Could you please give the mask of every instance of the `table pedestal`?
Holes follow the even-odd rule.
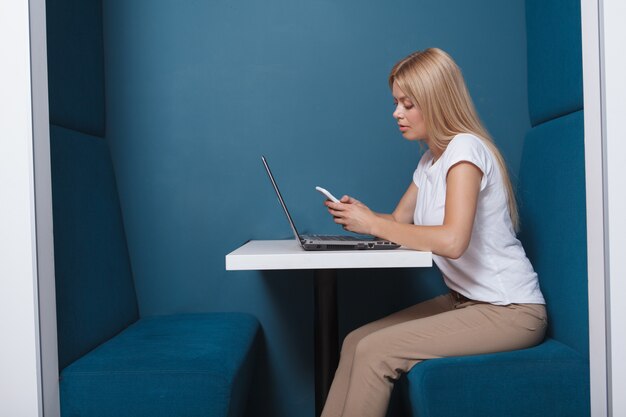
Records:
[[[315,312],[314,322],[315,336],[315,398],[316,416],[320,416],[331,386],[334,375],[337,368],[339,355],[338,338],[337,299],[337,274],[335,269],[322,269],[314,271],[314,282]]]

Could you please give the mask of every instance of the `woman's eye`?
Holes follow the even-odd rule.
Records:
[[[406,110],[411,109],[413,108],[413,105],[411,104],[407,104],[404,106]]]

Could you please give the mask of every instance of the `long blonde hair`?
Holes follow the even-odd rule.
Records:
[[[514,229],[518,230],[519,218],[515,196],[506,165],[503,157],[495,145],[491,137],[480,121],[468,91],[460,69],[451,57],[445,52],[437,48],[430,48],[423,51],[414,52],[395,64],[389,76],[389,85],[392,89],[394,83],[419,107],[422,113],[431,144],[443,152],[447,147],[449,143],[457,134],[466,133],[473,134],[482,140],[494,155],[498,163],[504,184],[507,190],[509,212]]]

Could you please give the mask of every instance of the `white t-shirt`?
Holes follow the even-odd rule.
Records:
[[[419,189],[414,216],[414,225],[443,225],[446,191],[446,179],[449,168],[462,161],[468,161],[480,169],[483,173],[470,243],[463,255],[455,260],[433,254],[433,259],[443,274],[446,286],[473,300],[486,302],[498,305],[507,305],[513,303],[528,303],[545,304],[539,285],[537,276],[520,242],[516,237],[510,218],[507,201],[507,194],[497,161],[487,146],[476,136],[469,134],[460,134],[455,136],[439,159],[433,164],[433,156],[429,150],[423,155],[413,176],[413,180]]]

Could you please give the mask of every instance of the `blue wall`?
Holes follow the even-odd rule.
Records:
[[[526,52],[523,1],[380,2],[317,2],[300,0],[226,1],[103,0],[104,94],[98,93],[99,61],[95,57],[93,77],[86,78],[97,95],[94,106],[73,99],[64,102],[73,112],[57,104],[60,125],[72,115],[91,109],[94,118],[84,127],[76,121],[75,129],[105,134],[114,163],[132,267],[142,315],[197,311],[248,311],[258,316],[264,328],[265,346],[251,402],[250,416],[295,417],[313,415],[312,274],[305,272],[225,272],[224,255],[248,239],[290,238],[290,232],[261,166],[259,155],[266,154],[301,231],[337,232],[336,226],[329,220],[313,187],[321,184],[337,194],[351,193],[379,211],[390,211],[408,185],[419,157],[419,146],[404,141],[395,128],[386,77],[394,62],[413,50],[436,45],[450,52],[462,67],[480,113],[516,173],[522,141],[529,126],[526,91]],[[339,278],[341,334],[360,324],[444,290],[435,271],[382,271],[344,271]],[[57,60],[71,69],[85,57],[64,58],[60,51]],[[99,1],[89,1],[89,15],[99,14]],[[98,109],[99,97],[106,97],[106,113]],[[90,45],[100,47],[98,33],[91,36]],[[77,87],[75,95],[86,101],[85,91]],[[99,125],[106,114],[105,130]]]

